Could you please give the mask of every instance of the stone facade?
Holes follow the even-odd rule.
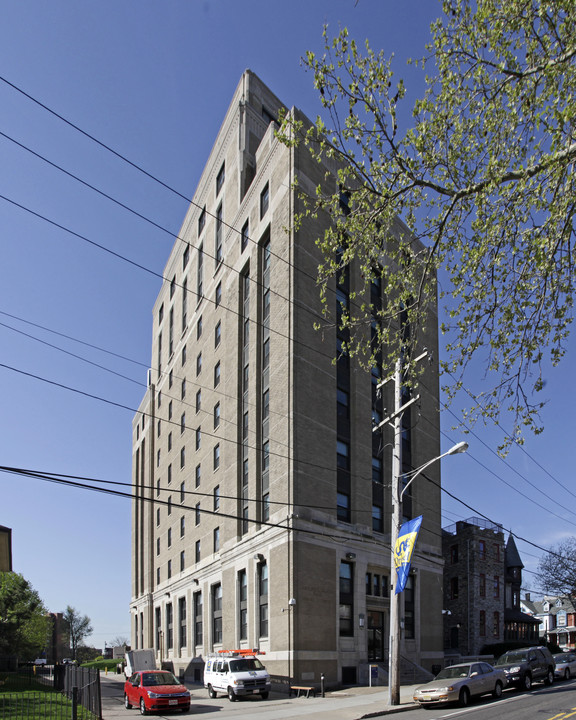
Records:
[[[297,682],[319,683],[322,672],[328,685],[358,681],[368,661],[386,660],[388,643],[391,429],[373,438],[374,387],[378,379],[347,360],[336,364],[336,329],[314,330],[322,312],[316,278],[319,255],[314,241],[323,234],[328,218],[307,219],[295,230],[292,221],[301,204],[293,184],[311,191],[330,168],[318,165],[303,146],[287,147],[276,140],[274,120],[282,104],[254,74],[246,70],[234,96],[163,274],[164,281],[153,310],[152,360],[147,392],[133,421],[133,501],[132,648],[155,648],[159,661],[192,679],[200,680],[205,656],[220,649],[260,647],[270,673]],[[439,471],[436,466],[427,471],[432,482],[414,483],[411,513],[425,515],[405,598],[403,655],[429,669],[442,658],[442,576]],[[434,359],[424,371],[419,409],[405,435],[413,468],[439,454],[438,373]],[[432,316],[423,343],[437,359],[437,318]],[[393,407],[392,390],[384,388],[381,406]],[[382,470],[374,476],[373,457],[379,458]],[[352,290],[359,282],[352,270],[348,281]]]

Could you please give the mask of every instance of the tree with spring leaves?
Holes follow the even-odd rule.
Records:
[[[47,611],[38,593],[22,575],[14,572],[0,572],[0,655],[16,655],[20,660],[27,661],[32,660],[40,655],[46,648],[49,635],[49,620]]]
[[[313,75],[325,113],[310,129],[286,118],[283,133],[286,142],[306,142],[317,159],[334,158],[338,168],[336,182],[324,182],[313,196],[301,194],[306,213],[331,212],[332,225],[318,242],[324,257],[318,273],[327,315],[332,312],[325,294],[339,267],[359,262],[364,282],[339,320],[351,332],[348,352],[370,365],[377,347],[385,348],[384,364],[390,367],[402,351],[410,368],[411,347],[398,331],[401,315],[415,346],[431,305],[436,301],[438,276],[442,311],[441,329],[447,336],[447,356],[442,360],[447,398],[453,400],[473,359],[480,359],[486,371],[485,390],[471,401],[467,417],[498,417],[502,409],[513,412],[514,440],[521,442],[523,428],[541,431],[539,392],[543,387],[542,361],[560,362],[573,317],[576,126],[576,2],[570,0],[444,0],[441,17],[431,25],[432,37],[425,59],[412,63],[426,75],[427,91],[407,113],[407,90],[402,80],[395,81],[391,60],[350,38],[346,28],[331,40],[325,31],[325,53],[320,57],[309,51],[303,61]],[[379,275],[388,300],[380,311],[370,305],[370,283]],[[402,218],[408,229],[390,241],[396,216]],[[372,341],[367,330],[374,319],[376,334]]]

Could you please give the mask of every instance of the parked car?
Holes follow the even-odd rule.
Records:
[[[542,681],[549,685],[554,682],[555,663],[551,653],[546,647],[529,647],[511,650],[500,656],[494,666],[505,672],[508,686],[514,686],[527,691],[531,689],[533,682]]]
[[[462,707],[468,706],[472,696],[478,696],[491,693],[495,698],[500,698],[506,683],[505,673],[484,662],[473,662],[454,665],[446,668],[439,673],[434,680],[415,689],[413,700],[422,705],[428,704],[456,702]]]
[[[576,654],[572,653],[564,653],[553,655],[555,663],[555,669],[554,674],[556,678],[560,679],[569,680],[572,675],[576,675]]]
[[[126,709],[131,709],[134,705],[138,706],[142,715],[152,711],[178,710],[186,712],[190,709],[190,693],[185,686],[181,684],[171,672],[159,670],[136,671],[124,684],[124,702]]]

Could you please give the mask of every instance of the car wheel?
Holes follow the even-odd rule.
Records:
[[[208,694],[211,699],[218,697],[216,692],[211,685],[208,685]]]
[[[141,715],[145,715],[148,713],[147,712],[144,699],[142,697],[139,704],[140,710]]]
[[[264,700],[268,699],[269,695],[269,692],[267,691],[261,693],[261,698]]]
[[[468,689],[466,688],[462,688],[459,695],[459,706],[461,707],[465,707],[469,705],[470,699],[470,694]]]
[[[129,701],[127,694],[124,694],[124,705],[126,709],[130,709],[132,708],[132,704]]]
[[[232,687],[228,687],[227,693],[228,695],[228,697],[231,702],[235,702],[237,699],[237,697]]]
[[[503,689],[502,683],[499,681],[497,681],[493,692],[493,697],[498,699],[502,697]]]
[[[532,680],[530,675],[526,674],[522,680],[522,689],[527,690],[525,691],[530,691],[532,687]]]
[[[549,669],[548,669],[545,680],[545,684],[549,686],[553,684],[554,680],[554,675],[553,670]]]
[[[564,678],[565,680],[569,680],[570,678],[570,669],[568,668],[566,668],[564,674]]]

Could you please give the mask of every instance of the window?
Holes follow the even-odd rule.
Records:
[[[157,425],[157,437],[160,437],[161,433],[161,420],[158,420]]]
[[[248,593],[247,582],[247,574],[245,569],[238,571],[238,603],[239,615],[238,619],[239,631],[239,640],[246,640],[248,635],[247,631],[248,619],[247,597]]]
[[[223,163],[217,175],[216,182],[216,195],[218,195],[222,189],[224,183],[225,177],[225,163]]]
[[[187,306],[188,298],[187,279],[184,279],[182,286],[183,293],[182,298],[182,333],[186,329],[187,325]]]
[[[500,596],[500,580],[499,576],[494,576],[493,595],[494,598],[499,598]]]
[[[158,333],[157,357],[157,362],[158,378],[160,379],[162,372],[162,332]]]
[[[156,638],[156,649],[160,651],[161,645],[161,639],[162,635],[161,630],[161,607],[157,607],[155,610],[155,616]]]
[[[200,426],[196,429],[195,434],[195,448],[197,452],[200,449],[201,445],[201,428]]]
[[[187,643],[186,637],[187,633],[186,618],[186,598],[182,597],[183,598],[179,598],[178,605],[179,627],[179,641],[178,643],[180,648],[186,647]],[[180,557],[183,558],[183,552]]]
[[[157,454],[157,468],[160,465],[161,453],[160,449],[158,449]]]
[[[160,538],[157,538],[156,541],[156,555],[159,556],[160,554],[160,549],[161,545],[160,542]]]
[[[486,578],[485,574],[480,574],[479,579],[479,593],[480,597],[485,597],[486,595]]]
[[[203,641],[203,615],[202,592],[197,592],[193,594],[194,630],[194,645],[201,645]]]
[[[187,266],[189,261],[190,253],[190,245],[187,244],[184,250],[183,257],[183,271]]]
[[[202,315],[198,318],[196,332],[197,336],[197,340],[199,340],[202,335],[203,325]]]
[[[214,644],[220,644],[222,641],[222,588],[220,584],[217,584],[212,587],[212,640]]]
[[[213,413],[214,427],[215,429],[219,426],[220,422],[220,404],[218,401],[214,407]]]
[[[216,326],[215,329],[215,347],[218,347],[221,341],[221,321],[219,321]]]
[[[173,411],[173,405],[172,401],[169,402],[168,411],[168,420],[170,420],[172,419]]]
[[[185,431],[186,427],[186,416],[184,412],[181,416],[180,426],[181,432],[182,435]]]
[[[197,377],[201,373],[202,369],[202,353],[200,352],[197,357],[196,362],[196,373]]]
[[[168,435],[167,442],[168,451],[170,451],[172,448],[172,434],[171,431]]]
[[[485,541],[483,540],[479,540],[478,545],[478,550],[480,559],[485,559],[486,555],[486,548]]]
[[[339,520],[346,522],[350,522],[351,515],[350,510],[350,498],[348,494],[337,492],[337,516]]]
[[[259,600],[259,637],[268,637],[269,630],[268,617],[268,566],[266,562],[261,562],[258,566],[258,578]]]
[[[170,484],[172,479],[172,466],[173,465],[169,464],[167,470],[167,484]]]
[[[197,502],[195,506],[195,526],[199,526],[201,521],[201,512],[200,508],[201,508],[200,502]]]
[[[163,320],[164,310],[164,305],[162,304],[159,309],[158,314],[158,324],[161,324]]]
[[[213,507],[214,511],[218,511],[220,506],[220,490],[219,486],[214,487],[213,496]]]
[[[187,348],[185,344],[182,348],[181,355],[181,365],[184,366],[186,362],[187,356]]]
[[[495,637],[499,637],[500,633],[500,613],[496,610],[493,615],[493,636]]]
[[[195,486],[196,488],[200,486],[201,478],[201,466],[202,465],[198,464],[195,469]]]
[[[180,519],[180,536],[181,538],[185,536],[185,517],[183,514]]]
[[[160,482],[159,478],[156,482],[156,493],[157,497],[160,496]]]
[[[373,595],[378,597],[381,595],[380,586],[380,577],[378,574],[374,574],[373,577]]]
[[[453,577],[450,581],[450,598],[453,599],[457,599],[459,590],[458,585],[458,577]]]
[[[167,579],[170,579],[172,575],[172,560],[168,560],[167,565]]]
[[[201,559],[201,544],[199,539],[195,543],[195,563],[199,563]]]
[[[222,241],[223,235],[223,213],[222,204],[220,204],[216,211],[215,240],[215,258],[216,268],[220,265],[223,259]]]
[[[372,504],[372,527],[373,531],[381,533],[383,532],[383,512],[381,507],[376,504]]]
[[[220,531],[219,527],[215,527],[213,531],[213,549],[214,553],[218,553],[220,549]]]
[[[222,293],[221,282],[217,284],[215,295],[215,306],[217,307],[220,305],[221,301]]]
[[[181,399],[184,400],[186,396],[186,379],[183,379],[181,383]]]
[[[339,574],[339,636],[353,636],[354,632],[353,621],[353,564],[341,560]]]
[[[213,453],[213,467],[214,471],[218,469],[220,464],[220,447],[218,443],[214,448]]]
[[[185,569],[185,552],[183,549],[180,553],[180,572],[183,572]]]
[[[201,390],[196,391],[195,406],[195,410],[197,414],[201,409]]]
[[[159,526],[160,524],[160,508],[158,508],[156,512],[156,526]]]
[[[171,515],[172,509],[172,503],[171,496],[169,496],[167,502],[167,514],[170,515]]]
[[[185,484],[183,481],[180,486],[180,502],[183,503],[184,503],[185,499]]]
[[[181,469],[185,467],[185,447],[184,445],[181,449],[180,454],[180,467]]]
[[[486,615],[484,610],[481,610],[479,614],[479,634],[482,638],[486,636]]]
[[[458,561],[458,545],[454,545],[450,547],[450,560],[451,564],[456,564]]]
[[[200,214],[198,221],[198,235],[199,237],[205,227],[206,219],[206,208],[204,207]]]
[[[249,240],[249,222],[247,219],[242,228],[241,235],[241,250],[242,252],[247,248]]]
[[[382,460],[378,457],[372,456],[372,481],[382,486],[383,481]]]
[[[173,384],[173,370],[170,370],[169,375],[169,379],[168,383],[170,389],[171,388]]]
[[[494,544],[494,555],[497,562],[500,562],[500,545],[498,544]]]
[[[156,570],[156,584],[159,585],[161,581],[161,575],[160,568],[159,566]]]
[[[167,546],[168,548],[171,547],[172,543],[172,533],[171,528],[168,528],[167,537]]]
[[[175,291],[176,283],[176,279],[174,275],[170,283],[170,299],[172,299],[174,295]]]
[[[415,589],[416,577],[414,573],[410,573],[407,580],[404,592],[405,597],[404,600],[404,634],[407,639],[415,639]]]
[[[215,365],[214,372],[214,387],[216,387],[219,385],[220,381],[221,374],[220,369],[220,361]]]
[[[261,193],[260,200],[260,218],[262,219],[268,210],[269,206],[269,184],[267,183]]]

